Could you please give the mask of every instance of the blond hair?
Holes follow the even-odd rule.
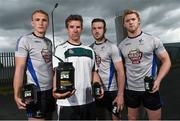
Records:
[[[33,21],[33,15],[37,13],[41,13],[47,16],[47,17],[49,21],[49,17],[48,13],[43,10],[39,9],[40,10],[36,10],[32,13],[31,18]]]

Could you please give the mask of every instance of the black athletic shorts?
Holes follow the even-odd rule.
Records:
[[[58,106],[58,119],[61,120],[95,120],[96,118],[95,106],[95,102],[93,102],[88,104],[76,106]]]
[[[112,109],[112,103],[116,97],[117,95],[117,91],[106,91],[105,90],[104,95],[102,99],[97,99],[96,102],[96,107],[99,108],[97,107],[107,108],[111,113]]]
[[[154,93],[150,93],[145,91],[139,91],[125,90],[124,98],[125,100],[125,104],[129,107],[134,108],[138,108],[141,104],[142,103],[145,108],[152,110],[157,110],[161,108],[162,106],[162,101],[160,97],[160,95],[158,91]]]
[[[56,102],[52,94],[52,89],[44,91],[41,91],[37,92],[37,102],[34,106],[33,104],[33,110],[32,114],[29,114],[27,112],[27,117],[29,117],[30,119],[31,115],[33,115],[33,112],[37,113],[38,112],[42,114],[42,116],[41,114],[42,118],[46,118],[48,112],[49,113],[53,113],[51,112],[55,111],[56,106]]]

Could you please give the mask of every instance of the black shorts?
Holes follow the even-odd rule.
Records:
[[[160,97],[160,95],[158,91],[154,93],[150,93],[145,91],[139,91],[125,90],[125,94],[123,95],[125,95],[124,100],[125,98],[125,104],[129,107],[134,108],[138,108],[141,104],[142,103],[145,108],[152,110],[157,110],[161,108],[162,106],[162,101]]]
[[[101,99],[96,100],[96,107],[99,108],[97,107],[106,108],[111,112],[112,110],[112,103],[116,97],[117,95],[117,91],[105,91],[104,94],[103,98]]]
[[[45,117],[49,114],[47,113],[53,113],[51,112],[55,111],[56,106],[56,102],[52,94],[52,89],[49,90],[43,91],[41,91],[37,92],[37,100],[36,104],[34,104],[32,108],[33,108],[33,111],[31,113],[33,114],[29,114],[27,111],[27,115],[30,119],[31,115],[33,117],[32,115],[36,115],[32,113],[37,113],[37,112],[41,113],[41,118],[47,118]]]
[[[95,106],[95,102],[93,102],[88,104],[76,106],[61,106],[57,107],[61,109],[57,109],[59,110],[58,115],[59,120],[94,120],[96,119]]]

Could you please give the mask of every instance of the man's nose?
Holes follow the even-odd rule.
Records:
[[[77,32],[79,30],[76,28],[74,28],[74,32]]]
[[[40,25],[43,25],[43,21],[41,19],[39,22]]]

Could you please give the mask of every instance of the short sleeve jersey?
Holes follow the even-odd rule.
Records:
[[[36,85],[42,91],[47,90],[52,88],[52,45],[51,41],[47,38],[46,37],[42,38],[37,37],[34,33],[30,33],[30,34],[20,37],[20,39],[18,39],[15,52],[15,57],[23,57],[27,58],[26,66],[27,68],[26,72],[27,76],[27,83],[32,83]]]
[[[151,35],[141,32],[141,34],[136,37],[132,38],[128,37],[123,40],[119,45],[120,50],[125,60],[126,74],[126,88],[131,90],[140,91],[145,91],[144,84],[144,80],[145,76],[153,76],[155,79],[157,71],[156,55],[160,54],[165,51],[166,51],[164,47],[162,42],[157,38]]]
[[[75,78],[74,82],[75,90],[76,88],[75,94],[68,98],[64,99],[59,99],[57,100],[57,104],[63,106],[71,106],[82,105],[90,103],[94,101],[94,99],[92,95],[91,80],[92,82],[92,72],[96,70],[97,70],[97,68],[95,62],[95,55],[93,50],[89,47],[81,44],[77,45],[73,45],[67,41],[66,42],[58,46],[57,47],[55,51],[55,56],[56,56],[61,59],[65,62],[72,62],[75,69]],[[57,67],[58,66],[59,60],[55,57],[53,55],[53,68]]]
[[[102,81],[103,85],[105,91],[113,91],[117,90],[117,82],[115,74],[115,68],[114,64],[117,62],[122,61],[121,57],[119,53],[118,47],[110,41],[106,39],[105,40],[103,43],[98,44],[95,42],[91,45],[89,46],[92,47],[96,54],[96,60],[98,67],[98,72]]]

